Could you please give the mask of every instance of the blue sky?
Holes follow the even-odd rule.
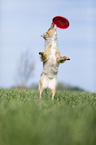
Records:
[[[44,51],[44,41],[40,35],[47,31],[50,26],[53,16],[60,15],[65,17],[69,20],[70,24],[69,28],[65,30],[57,29],[58,45],[61,55],[65,55],[71,58],[72,60],[60,65],[58,75],[58,82],[60,81],[67,84],[80,87],[84,89],[92,92],[96,92],[96,62],[95,58],[96,52],[96,47],[95,49],[96,43],[95,37],[96,31],[96,1],[94,0],[55,0],[34,0],[36,1],[30,0],[1,0],[0,9],[0,67],[0,87],[8,88],[16,84],[15,80],[18,62],[22,52],[25,52],[29,48],[32,54],[32,59],[34,59],[35,65],[34,78],[32,78],[32,83],[38,83],[39,81],[43,66],[38,53],[40,51]]]

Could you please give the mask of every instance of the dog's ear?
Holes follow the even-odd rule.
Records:
[[[42,35],[40,36],[44,38],[47,36],[47,32]]]
[[[43,37],[44,37],[44,33],[43,35],[40,36]]]

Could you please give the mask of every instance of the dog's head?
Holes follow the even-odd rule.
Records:
[[[49,28],[47,32],[40,36],[43,37],[45,39],[49,38],[53,38],[55,36],[56,32],[56,25],[55,25],[52,23],[50,28]]]

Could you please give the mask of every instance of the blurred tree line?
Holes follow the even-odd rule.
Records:
[[[81,89],[81,88],[68,85],[67,85],[62,82],[58,82],[57,84],[57,88],[55,89],[60,90],[70,90],[79,91],[83,91],[83,89]],[[38,89],[38,84],[32,84],[33,85],[29,87],[32,89]]]

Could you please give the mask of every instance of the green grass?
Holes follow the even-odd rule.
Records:
[[[40,101],[39,96],[39,92],[34,90],[20,90],[12,89],[8,90],[0,89],[0,145],[95,145],[96,143],[96,94],[88,93],[90,92],[62,91],[57,91],[55,97],[54,102],[52,102],[50,93],[48,94],[43,93],[43,97]]]

